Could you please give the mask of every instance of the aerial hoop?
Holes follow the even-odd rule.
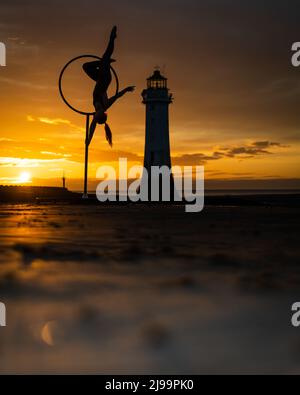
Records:
[[[67,106],[73,111],[86,117],[86,127],[85,150],[85,157],[84,180],[84,189],[82,199],[88,199],[88,153],[89,155],[88,149],[89,147],[87,141],[88,141],[88,137],[90,125],[90,116],[94,116],[95,112],[88,112],[79,110],[69,103],[65,96],[63,92],[62,85],[64,73],[71,64],[80,59],[86,58],[90,58],[95,59],[100,61],[103,59],[95,55],[81,55],[72,59],[65,65],[60,74],[59,79],[59,92],[62,99]],[[115,78],[116,84],[116,91],[115,95],[118,95],[119,91],[119,80],[116,72],[112,66],[110,65],[111,70]]]
[[[95,55],[81,55],[72,59],[65,65],[60,74],[59,79],[59,89],[60,95],[65,104],[73,111],[82,115],[88,116],[92,116],[96,113],[94,112],[88,112],[82,111],[77,109],[69,103],[64,94],[63,91],[62,85],[63,79],[64,74],[69,66],[76,61],[85,58],[90,58],[102,61],[102,58]],[[112,66],[110,65],[111,70],[115,78],[116,84],[116,96],[119,92],[119,80],[116,72]]]

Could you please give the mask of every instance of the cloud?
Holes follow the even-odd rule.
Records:
[[[66,119],[58,118],[38,117],[36,118],[31,115],[27,115],[27,121],[30,122],[40,122],[48,125],[55,126],[59,126],[64,125],[81,132],[81,131],[85,131],[85,129],[74,124],[70,121]]]
[[[57,126],[62,124],[65,125],[70,125],[71,127],[72,123],[68,120],[58,118],[52,119],[51,118],[39,117],[38,119],[40,122],[48,124]]]
[[[242,146],[226,149],[225,150],[225,156],[227,156],[231,158],[238,156],[239,157],[245,157],[249,158],[260,155],[269,155],[273,153],[270,149],[276,147],[284,148],[287,147],[281,144],[276,142],[264,141],[256,141],[249,145]]]
[[[115,151],[103,150],[93,149],[95,150],[91,150],[94,154],[95,152],[98,159],[99,157],[101,162],[118,162],[120,158],[125,158],[130,162],[135,162],[142,163],[144,158],[141,156],[137,154],[129,152],[121,151]],[[100,161],[96,162],[94,163],[100,163],[98,162]]]
[[[287,146],[280,144],[282,143],[267,141],[256,141],[252,143],[239,146],[222,148],[216,151],[211,154],[196,153],[192,154],[186,154],[179,156],[173,158],[173,163],[177,165],[201,165],[206,163],[210,161],[214,161],[226,158],[233,158],[250,159],[257,156],[262,155],[270,155],[275,153],[270,149],[275,148],[287,148]]]
[[[33,83],[27,81],[14,79],[12,78],[1,77],[0,80],[1,84],[6,84],[13,85],[19,87],[25,88],[26,89],[45,90],[47,91],[55,89],[53,86],[46,85]]]
[[[25,158],[7,157],[0,157],[0,167],[5,167],[9,168],[10,167],[31,168],[46,167],[52,164],[63,163],[73,164],[77,162],[75,162],[65,159],[67,158],[51,159],[29,159]]]
[[[201,153],[187,154],[186,154],[176,157],[173,158],[173,164],[176,165],[184,166],[195,165],[199,165],[204,164],[209,161],[213,161],[218,160],[224,157],[224,153],[220,152],[214,152],[213,154],[209,155]]]
[[[41,151],[40,153],[43,155],[45,155],[57,157],[62,157],[66,158],[71,157],[73,156],[71,154],[67,154],[59,153],[48,151]]]
[[[262,141],[257,141],[259,142],[254,142],[252,145],[258,148],[264,149],[272,147],[286,147],[281,144],[276,142]]]

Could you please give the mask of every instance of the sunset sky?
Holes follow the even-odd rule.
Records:
[[[119,157],[127,157],[131,164],[143,163],[145,109],[141,102],[141,93],[155,66],[160,66],[162,72],[168,79],[168,85],[175,98],[170,110],[170,128],[173,165],[205,165],[207,179],[225,180],[253,180],[254,187],[257,180],[265,180],[270,185],[279,185],[276,180],[286,180],[289,186],[300,187],[300,69],[291,66],[291,45],[300,39],[300,3],[292,0],[153,0],[149,1],[127,0],[48,0],[0,0],[0,40],[7,45],[7,67],[0,67],[0,184],[11,184],[30,179],[32,184],[49,185],[60,185],[60,178],[65,170],[70,189],[77,189],[83,174],[84,136],[85,118],[68,110],[58,95],[57,82],[60,70],[69,59],[78,55],[89,53],[101,55],[107,43],[111,28],[115,23],[119,29],[114,58],[121,86],[136,85],[136,92],[123,98],[109,111],[109,121],[114,137],[113,150],[106,143],[102,126],[98,128],[91,147],[90,160],[90,178],[95,178],[97,166],[104,164],[115,164]],[[91,95],[93,86],[78,65],[71,68],[65,79],[65,87],[68,97],[78,106],[91,110]]]

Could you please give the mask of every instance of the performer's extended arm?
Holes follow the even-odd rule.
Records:
[[[108,105],[107,109],[108,109],[119,99],[127,93],[129,92],[133,92],[135,88],[134,86],[130,86],[124,89],[114,96],[108,99]]]
[[[111,57],[114,51],[114,43],[117,36],[117,28],[115,25],[111,33],[110,38],[107,49],[103,55],[102,60],[105,62],[109,62],[111,61]]]
[[[121,91],[117,94],[109,99],[108,100],[108,105],[105,111],[109,109],[117,100],[123,96],[128,92],[132,92],[136,89],[135,88],[134,86],[129,86]],[[88,139],[86,142],[87,145],[90,145],[91,141],[92,141],[93,137],[97,124],[98,122],[99,124],[99,120],[97,117],[98,114],[96,113],[92,122],[90,128]],[[102,113],[99,114],[102,116]],[[100,123],[104,123],[106,122],[102,122]]]

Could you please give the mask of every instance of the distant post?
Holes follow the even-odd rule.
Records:
[[[66,189],[66,180],[65,173],[63,173],[62,181],[63,183],[63,189]]]

